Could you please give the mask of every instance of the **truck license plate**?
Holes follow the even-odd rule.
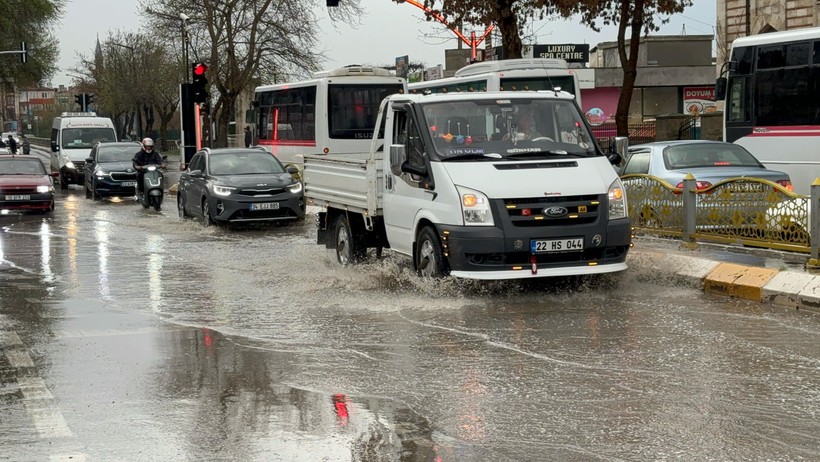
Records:
[[[250,210],[269,210],[278,209],[279,207],[279,203],[277,202],[268,202],[266,203],[252,203],[250,206]]]
[[[583,238],[575,237],[571,238],[567,238],[547,240],[531,240],[531,253],[539,253],[562,252],[579,251],[583,250]]]
[[[30,195],[7,195],[6,194],[5,199],[10,201],[15,200],[30,200]]]
[[[137,183],[135,182],[137,181],[124,181],[122,184],[122,186],[127,187],[135,187]]]

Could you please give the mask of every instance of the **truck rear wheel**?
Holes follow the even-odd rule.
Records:
[[[364,259],[366,252],[366,248],[360,243],[360,239],[355,235],[348,219],[346,215],[339,215],[336,222],[335,243],[336,253],[338,262],[345,266],[357,263]]]
[[[416,261],[415,267],[419,276],[425,278],[438,278],[449,274],[449,270],[445,261],[441,245],[434,229],[428,226],[423,228],[419,234],[417,241],[417,248],[415,254]]]

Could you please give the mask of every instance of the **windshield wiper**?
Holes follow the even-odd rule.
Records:
[[[442,157],[442,161],[459,160],[464,160],[487,159],[499,159],[503,157],[497,153],[465,153],[463,154],[459,154]]]

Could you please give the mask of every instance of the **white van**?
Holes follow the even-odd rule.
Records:
[[[60,185],[62,189],[66,189],[69,184],[84,184],[84,167],[85,159],[89,156],[92,146],[98,142],[118,142],[114,125],[110,118],[96,116],[94,112],[65,112],[54,118],[51,136],[51,172],[59,172]]]

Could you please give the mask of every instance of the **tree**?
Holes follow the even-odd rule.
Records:
[[[35,85],[49,80],[57,72],[58,40],[49,32],[58,22],[65,0],[4,0],[0,2],[3,13],[0,17],[0,50],[7,51],[20,49],[20,42],[25,41],[29,50],[27,64],[21,65],[19,55],[0,55],[0,80],[13,82],[16,86]]]
[[[239,96],[257,82],[270,83],[304,75],[317,68],[321,54],[316,51],[316,18],[313,12],[314,0],[296,0],[276,3],[272,0],[234,0],[227,2],[208,0],[142,0],[141,4],[156,26],[156,31],[170,41],[180,41],[180,11],[188,15],[187,26],[192,62],[205,61],[209,66],[207,76],[210,86],[211,114],[216,116],[218,133],[227,134],[229,124],[237,112],[236,102]],[[331,8],[330,14],[335,20],[350,21],[360,13],[358,0],[340,2],[340,7]],[[218,138],[217,145],[225,147],[228,137],[223,135]]]
[[[504,54],[509,59],[522,57],[522,43],[521,36],[527,21],[544,18],[541,8],[543,1],[539,0],[424,0],[424,5],[432,10],[426,14],[428,20],[432,20],[432,14],[439,14],[453,24],[469,23],[486,26],[492,24],[497,26],[501,37]]]
[[[659,30],[660,26],[668,21],[657,16],[683,12],[686,7],[692,4],[691,0],[541,0],[546,13],[558,13],[566,17],[580,15],[582,22],[596,31],[600,31],[599,24],[608,25],[617,24],[618,28],[617,43],[621,66],[624,74],[621,91],[616,112],[617,136],[628,136],[628,114],[637,75],[637,65],[640,40],[642,32],[646,34]],[[629,29],[628,46],[626,35]]]

